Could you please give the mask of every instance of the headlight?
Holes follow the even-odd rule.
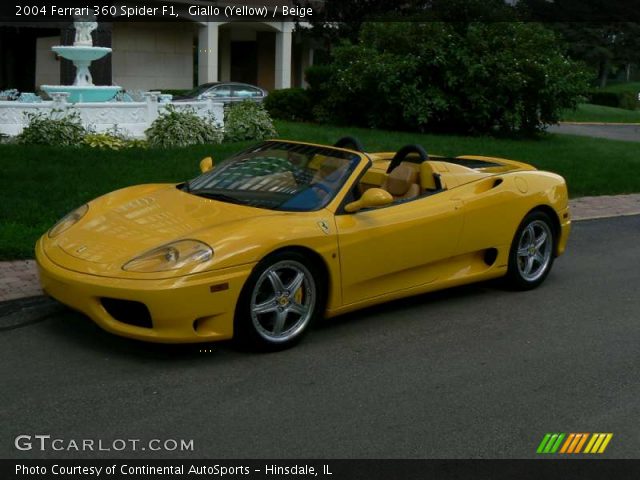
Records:
[[[213,249],[206,244],[202,242],[194,240],[181,240],[167,244],[144,253],[123,265],[123,270],[147,273],[179,269],[189,265],[195,265],[203,263],[209,260],[213,257]]]
[[[85,204],[73,211],[66,215],[60,220],[49,230],[48,235],[50,238],[54,238],[68,229],[76,223],[87,213],[89,205]]]

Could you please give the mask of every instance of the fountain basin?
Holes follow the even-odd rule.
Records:
[[[51,96],[52,93],[69,93],[68,101],[72,103],[84,102],[88,103],[105,102],[114,98],[117,93],[121,90],[121,86],[78,86],[58,85],[54,86],[50,85],[42,85],[40,88]]]
[[[113,50],[108,47],[78,46],[55,46],[51,49],[62,57],[72,61],[91,62],[99,59],[105,56]]]

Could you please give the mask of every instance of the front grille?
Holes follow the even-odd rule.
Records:
[[[153,326],[150,313],[146,305],[140,302],[135,301],[107,298],[101,298],[101,302],[106,311],[115,319],[120,322],[135,326],[146,328],[152,328]]]

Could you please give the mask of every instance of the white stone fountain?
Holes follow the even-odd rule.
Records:
[[[78,113],[85,128],[98,132],[105,132],[115,128],[127,135],[136,138],[145,138],[145,132],[157,117],[164,112],[170,103],[159,103],[160,92],[153,91],[145,92],[143,101],[111,101],[122,87],[117,86],[94,86],[89,68],[91,62],[103,57],[111,52],[110,48],[93,46],[91,32],[97,28],[95,18],[90,19],[84,18],[74,22],[76,34],[73,46],[55,46],[51,49],[61,56],[72,61],[76,68],[76,76],[73,85],[67,86],[42,85],[41,88],[51,97],[52,101],[43,101],[32,93],[27,94],[25,99],[0,101],[0,135],[14,136],[20,134],[33,114],[58,115],[60,111],[71,110]],[[218,124],[223,125],[224,113],[223,104],[215,102],[210,98],[204,100],[189,102],[180,102],[172,105],[178,110],[190,109],[203,118],[214,118]]]
[[[122,88],[118,86],[94,86],[89,68],[91,63],[109,54],[113,49],[106,47],[94,47],[91,32],[97,28],[97,22],[87,19],[79,19],[74,22],[75,38],[72,46],[55,46],[51,49],[60,56],[73,62],[76,69],[76,75],[73,85],[67,86],[55,85],[42,85],[41,89],[51,96],[60,93],[68,93],[68,101],[73,103],[80,102],[105,102],[111,100]]]

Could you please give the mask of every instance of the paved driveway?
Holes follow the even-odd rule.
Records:
[[[324,322],[297,348],[276,354],[262,355],[237,352],[227,345],[213,345],[211,353],[201,353],[202,346],[168,346],[144,344],[105,334],[82,316],[63,309],[44,321],[0,332],[0,458],[117,456],[112,452],[17,452],[12,443],[17,434],[48,434],[68,439],[161,438],[194,439],[194,453],[172,452],[173,457],[211,458],[268,457],[359,458],[424,457],[531,457],[545,432],[614,432],[614,437],[603,457],[638,457],[640,446],[640,381],[640,302],[639,298],[640,216],[576,223],[566,256],[559,259],[546,283],[536,291],[513,293],[492,284],[464,287],[393,303]],[[124,453],[123,457],[149,457],[150,452]]]
[[[602,125],[578,124],[565,123],[548,127],[547,131],[551,133],[556,133],[605,138],[616,140],[635,141],[640,142],[640,125],[614,125],[612,124]]]

